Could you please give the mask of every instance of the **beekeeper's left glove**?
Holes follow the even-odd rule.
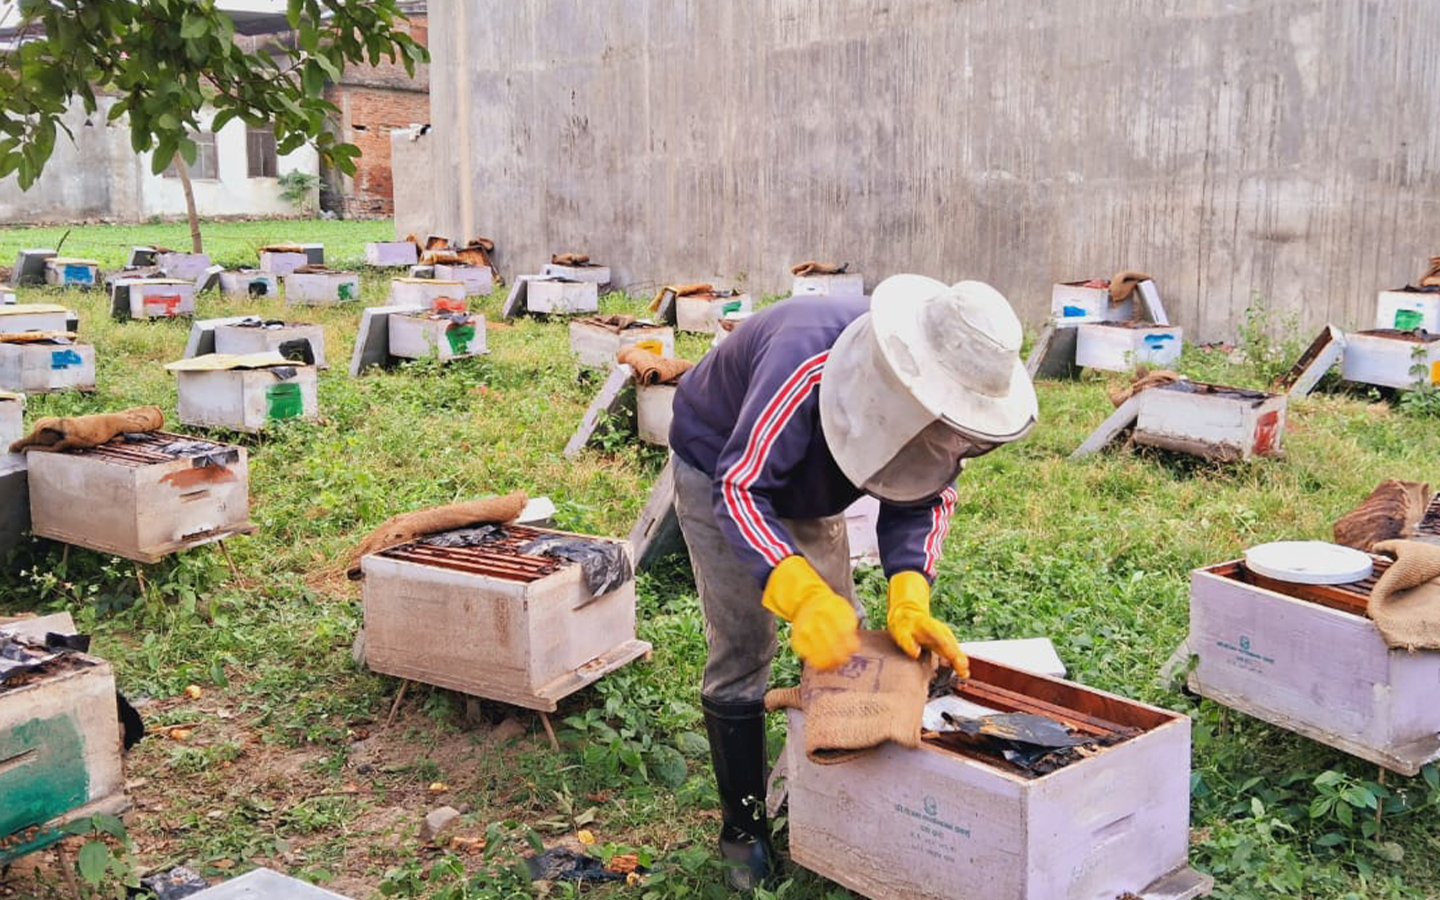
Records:
[[[887,625],[888,631],[898,647],[912,658],[918,657],[921,649],[929,649],[953,668],[957,677],[969,678],[968,660],[950,628],[930,614],[930,586],[924,576],[914,570],[896,573],[890,580]]]

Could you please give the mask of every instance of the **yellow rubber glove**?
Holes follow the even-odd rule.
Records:
[[[781,561],[771,572],[762,595],[764,607],[792,624],[791,645],[804,662],[820,671],[832,670],[844,664],[859,647],[858,619],[850,603],[831,589],[804,557],[793,554]]]
[[[930,650],[950,665],[958,677],[969,678],[968,660],[950,628],[930,614],[930,585],[919,572],[907,571],[895,574],[890,580],[887,625],[888,631],[898,647],[912,658],[917,658],[922,648]]]

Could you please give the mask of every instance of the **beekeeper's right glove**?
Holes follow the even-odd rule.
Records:
[[[775,566],[767,580],[761,601],[764,607],[792,624],[791,645],[805,663],[821,671],[832,670],[844,664],[859,647],[858,618],[850,603],[834,591],[803,556],[791,555]]]

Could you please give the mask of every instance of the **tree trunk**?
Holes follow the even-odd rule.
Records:
[[[190,228],[192,244],[192,253],[198,254],[203,252],[203,248],[197,211],[191,182],[185,160],[177,152],[174,161],[182,186],[187,208],[187,215]]]

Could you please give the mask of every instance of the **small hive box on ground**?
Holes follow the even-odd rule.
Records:
[[[318,415],[316,367],[286,360],[273,350],[261,353],[242,355],[207,354],[169,364],[165,368],[176,373],[178,397],[178,419],[182,424],[210,428],[224,428],[251,433],[262,431],[271,423],[291,419],[314,420]]]
[[[35,535],[147,563],[155,563],[171,553],[255,530],[249,519],[247,454],[245,448],[163,431],[123,438],[92,449],[28,454],[32,529]]]
[[[1136,443],[1194,455],[1220,462],[1227,462],[1281,455],[1286,413],[1286,395],[1187,381],[1150,388],[1139,393],[1139,409],[1133,436]]]
[[[45,261],[45,284],[67,287],[94,288],[100,283],[98,262],[86,259],[59,257],[51,257]]]
[[[155,254],[154,263],[165,273],[166,277],[194,283],[211,265],[210,257],[203,253],[186,253],[170,251]]]
[[[673,413],[673,403],[678,386],[671,384],[636,385],[636,411],[637,433],[641,440],[656,446],[668,446],[668,439]]]
[[[542,276],[563,278],[575,281],[592,282],[598,286],[608,285],[611,280],[611,269],[607,266],[588,263],[584,265],[566,265],[555,263],[547,263],[542,269]]]
[[[157,279],[125,279],[124,289],[128,292],[128,306],[130,318],[137,319],[170,318],[193,315],[195,310],[195,288],[193,282],[171,278]]]
[[[1440,333],[1433,334],[1416,331],[1401,331],[1393,329],[1379,329],[1346,334],[1346,344],[1341,363],[1341,378],[1352,382],[1399,389],[1413,388],[1417,383],[1440,384]]]
[[[478,314],[421,312],[410,314],[393,314],[388,317],[389,355],[407,359],[419,359],[433,356],[442,362],[454,359],[474,356],[486,353],[486,333],[484,317]]]
[[[1432,334],[1440,334],[1440,290],[1407,287],[1399,289],[1380,292],[1378,296],[1375,328],[1408,331],[1422,329]]]
[[[433,267],[433,274],[436,279],[462,282],[466,296],[487,296],[494,288],[494,278],[493,271],[489,266],[436,263]]]
[[[598,367],[608,367],[614,363],[617,355],[623,348],[643,342],[654,341],[660,346],[659,356],[671,359],[674,355],[674,330],[670,327],[642,321],[637,321],[622,327],[587,318],[569,322],[570,348],[581,366]]]
[[[1106,321],[1078,324],[1075,361],[1080,367],[1123,372],[1129,372],[1138,365],[1167,366],[1179,359],[1183,344],[1181,327],[1163,326],[1137,321]]]
[[[287,275],[297,268],[311,264],[309,256],[301,245],[275,245],[259,250],[259,270],[279,277]]]
[[[114,675],[107,661],[72,651],[39,668],[11,675],[0,683],[0,798],[0,867],[68,836],[61,830],[66,823],[102,814],[119,814],[127,808]],[[0,673],[14,665],[16,660],[0,657]],[[14,625],[0,622],[0,642],[6,642],[7,629]]]
[[[0,390],[28,393],[47,393],[71,390],[89,391],[95,389],[95,353],[93,345],[81,343],[64,336],[65,332],[57,332],[54,337],[37,340],[27,339],[10,339],[0,334]]]
[[[67,330],[68,313],[65,307],[53,304],[12,304],[0,306],[0,333],[18,333],[30,331],[53,332],[62,332]]]
[[[392,278],[390,292],[389,303],[393,305],[418,305],[433,309],[440,309],[462,312],[467,309],[465,284],[456,280],[408,278]]]
[[[12,288],[4,284],[0,284],[0,305],[12,305],[17,303],[17,296]]]
[[[219,277],[221,290],[226,296],[245,298],[274,297],[278,295],[278,282],[274,274],[256,269],[238,269],[240,270],[222,272]]]
[[[302,341],[307,342],[317,370],[328,368],[325,352],[323,327],[315,324],[295,323],[273,320],[262,320],[257,317],[234,323],[217,325],[214,329],[214,353],[240,355],[274,351],[289,359],[301,361],[293,342]]]
[[[12,442],[22,437],[25,433],[23,416],[24,412],[25,400],[23,393],[4,391],[0,391],[0,453]]]
[[[1192,690],[1219,703],[1405,775],[1414,776],[1425,764],[1440,759],[1440,707],[1435,702],[1435,687],[1440,681],[1440,652],[1389,649],[1366,612],[1371,590],[1391,561],[1377,556],[1371,578],[1342,585],[1304,585],[1273,580],[1249,570],[1241,559],[1195,570],[1191,577],[1189,653],[1199,660],[1188,681]]]
[[[418,261],[418,249],[414,242],[407,241],[390,241],[386,242],[368,242],[365,246],[365,260],[368,265],[382,267],[398,267],[415,265]]]
[[[1095,280],[1053,284],[1051,316],[1061,327],[1100,321],[1126,321],[1134,318],[1134,299],[1127,299],[1119,304],[1112,304],[1107,280]]]
[[[805,714],[791,709],[785,754],[790,850],[794,862],[873,900],[1111,900],[1118,897],[1185,899],[1208,892],[1211,880],[1189,869],[1190,723],[1187,717],[1066,682],[972,657],[971,678],[954,689],[961,699],[1004,713],[1031,713],[1061,722],[1075,733],[1112,743],[1043,775],[1022,767],[989,748],[940,744],[928,738],[915,750],[888,743],[851,761],[830,765],[815,764],[804,751]]]
[[[752,312],[752,302],[749,294],[727,291],[710,291],[675,298],[676,328],[681,331],[715,335],[720,320],[727,314]]]
[[[793,277],[791,296],[860,296],[864,294],[864,281],[862,273],[850,272],[831,274],[815,274]]]
[[[363,558],[364,647],[368,666],[375,671],[536,710],[553,711],[561,699],[651,650],[648,643],[635,639],[635,585],[628,566],[629,544],[516,525],[505,525],[489,540],[474,546],[434,546],[416,541]],[[628,560],[599,596],[592,595],[581,564],[549,555],[521,552],[531,542],[546,535],[609,543]]]
[[[569,280],[552,277],[531,277],[526,286],[526,308],[530,313],[563,315],[581,313],[590,313],[598,311],[598,287],[594,282]]]
[[[300,272],[295,270],[284,276],[286,303],[294,305],[334,305],[358,299],[360,294],[360,277],[353,273],[330,270]]]

